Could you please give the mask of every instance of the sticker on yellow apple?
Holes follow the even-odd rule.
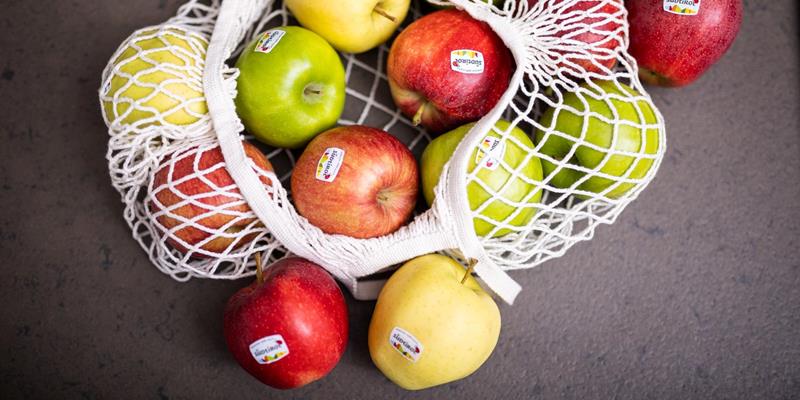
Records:
[[[259,364],[270,364],[280,360],[289,354],[289,349],[280,333],[264,337],[250,344],[249,348],[252,355]]]
[[[264,53],[270,53],[278,44],[286,32],[282,30],[278,29],[272,29],[274,30],[269,30],[263,33],[261,37],[256,44],[254,51]]]
[[[394,327],[389,337],[390,345],[394,348],[405,358],[412,362],[416,362],[422,354],[423,346],[412,334],[398,327]]]
[[[475,164],[492,171],[496,170],[505,154],[505,143],[502,139],[492,136],[486,136],[478,146],[478,150],[475,155]],[[482,164],[481,161],[485,161]]]
[[[450,58],[450,65],[452,70],[464,74],[480,74],[484,72],[484,66],[485,66],[483,54],[478,51],[467,49],[462,49],[460,50],[452,50]]]
[[[344,160],[345,151],[339,148],[331,147],[325,150],[318,163],[316,174],[316,179],[325,182],[333,182],[336,178],[339,172],[341,166]]]
[[[681,15],[695,15],[699,12],[701,0],[663,0],[663,6],[664,10],[671,13]]]

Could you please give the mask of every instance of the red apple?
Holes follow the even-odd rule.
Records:
[[[647,83],[663,86],[683,86],[693,82],[718,61],[733,43],[741,25],[743,12],[741,0],[626,0],[626,6],[629,12],[630,32],[630,53],[638,61],[641,79]]]
[[[348,317],[346,303],[339,287],[327,272],[318,265],[302,258],[292,257],[279,260],[267,268],[262,279],[240,290],[229,299],[224,314],[224,335],[229,350],[243,369],[262,382],[274,388],[286,389],[299,387],[324,377],[335,367],[344,352],[348,338]]]
[[[326,131],[312,140],[296,163],[291,180],[292,195],[298,212],[326,233],[341,234],[357,238],[367,238],[385,235],[395,231],[409,219],[415,206],[418,190],[418,174],[416,160],[407,147],[394,137],[382,130],[364,126],[343,126]]]
[[[220,147],[193,147],[181,150],[166,157],[155,174],[151,189],[151,200],[148,204],[149,214],[155,216],[163,235],[167,234],[167,243],[185,254],[190,250],[179,239],[193,247],[210,238],[210,240],[200,245],[200,249],[213,253],[221,253],[229,248],[235,248],[248,244],[255,238],[255,234],[236,237],[237,233],[255,221],[256,217],[244,218],[240,215],[250,211],[248,204],[242,199],[238,188],[225,167],[225,163]],[[254,146],[247,142],[243,142],[246,155],[253,163],[253,168],[259,174],[264,185],[270,185],[270,180],[263,175],[266,171],[272,171],[272,166],[265,156]],[[209,256],[204,254],[195,252],[193,256],[201,258]],[[226,236],[218,234],[223,227]],[[216,194],[221,188],[225,191]],[[191,219],[191,223],[184,222]]]
[[[433,133],[439,133],[478,119],[490,111],[507,89],[514,67],[512,55],[502,41],[486,23],[471,18],[466,12],[452,9],[432,13],[417,20],[401,32],[392,45],[387,62],[387,70],[392,97],[402,112]]]
[[[567,28],[554,32],[557,37],[571,41],[576,41],[582,46],[587,45],[588,49],[583,53],[561,49],[557,50],[566,60],[559,63],[559,67],[570,69],[574,75],[584,72],[602,73],[613,68],[617,62],[617,58],[621,45],[624,40],[624,32],[621,28],[624,20],[623,13],[624,8],[621,0],[580,0],[562,10],[552,10],[563,16],[554,22]],[[551,7],[555,9],[560,5],[571,0],[542,0],[545,3],[543,7],[546,11]],[[528,0],[529,9],[536,6],[540,0]]]

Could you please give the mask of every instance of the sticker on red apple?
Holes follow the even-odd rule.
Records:
[[[422,354],[423,348],[422,344],[410,333],[398,327],[394,327],[389,337],[389,342],[391,346],[403,356],[403,357],[412,362],[416,362]]]
[[[484,138],[478,145],[478,150],[475,157],[475,164],[493,171],[497,168],[504,156],[505,150],[505,143],[502,139],[489,135]]]
[[[664,0],[663,3],[664,11],[666,11],[674,14],[685,15],[695,15],[699,12],[701,0]]]
[[[252,355],[259,364],[270,364],[276,362],[285,357],[289,354],[289,350],[283,337],[279,334],[276,334],[264,337],[250,344],[249,349]]]
[[[278,44],[283,36],[285,35],[285,31],[278,29],[272,29],[274,30],[269,30],[263,33],[261,37],[257,43],[254,51],[259,52],[265,53],[270,53]]]
[[[345,156],[345,151],[339,148],[331,147],[326,149],[318,162],[316,173],[316,179],[326,182],[333,182],[338,174]]]
[[[478,51],[467,49],[463,49],[459,50],[452,50],[450,58],[450,65],[452,70],[458,72],[465,74],[480,74],[484,72],[484,66],[485,66],[483,54]]]

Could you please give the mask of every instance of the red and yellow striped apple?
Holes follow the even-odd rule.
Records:
[[[274,388],[285,389],[300,387],[324,377],[335,367],[345,350],[348,338],[348,315],[346,303],[339,287],[327,272],[318,265],[302,258],[290,257],[278,261],[267,268],[262,278],[235,293],[229,300],[225,309],[223,329],[227,347],[241,367],[260,381]]]
[[[201,250],[211,253],[222,253],[228,248],[234,249],[250,243],[255,238],[255,234],[240,237],[236,234],[255,221],[256,217],[242,218],[241,214],[250,211],[250,207],[239,195],[239,190],[224,165],[224,159],[219,146],[208,149],[192,148],[176,152],[166,158],[156,172],[152,186],[151,201],[147,203],[149,214],[155,215],[160,229],[171,231],[167,237],[167,244],[184,253],[189,251],[188,247],[199,246]],[[260,178],[264,185],[269,185],[271,181],[262,174],[266,171],[272,171],[272,166],[266,157],[253,145],[243,142],[246,155],[253,164],[253,169],[261,173]],[[201,258],[209,256],[194,251],[192,256]],[[192,220],[191,224],[180,227],[185,220]],[[219,192],[218,188],[225,188],[224,192]]]
[[[683,86],[692,83],[708,70],[730,48],[738,33],[743,17],[743,8],[741,0],[633,0],[627,0],[625,4],[629,12],[630,32],[630,53],[639,63],[639,74],[643,81],[651,84],[663,86]]]
[[[463,11],[449,9],[432,13],[417,20],[400,33],[392,45],[387,63],[390,90],[395,103],[404,114],[412,118],[415,124],[420,124],[432,133],[439,133],[478,119],[490,111],[496,104],[508,87],[514,67],[512,55],[503,42],[486,23],[474,19]]]
[[[619,52],[624,36],[622,25],[624,7],[621,0],[580,0],[562,10],[558,11],[563,17],[554,21],[561,29],[554,33],[557,37],[580,43],[587,48],[585,53],[578,53],[566,50],[556,50],[565,60],[559,63],[560,68],[565,68],[575,73],[589,72],[600,73],[611,69],[616,65]],[[529,7],[535,7],[541,2],[544,9],[555,8],[570,0],[527,0]]]
[[[385,235],[395,231],[409,219],[416,204],[419,181],[416,160],[407,147],[385,131],[365,126],[343,126],[326,131],[312,140],[298,160],[292,173],[291,184],[293,199],[298,212],[326,233],[345,235],[358,238],[367,238]]]

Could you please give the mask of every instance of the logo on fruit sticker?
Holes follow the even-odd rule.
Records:
[[[422,354],[423,348],[421,343],[410,333],[398,327],[394,327],[390,334],[389,341],[390,345],[402,355],[403,357],[412,362],[416,362]]]
[[[255,52],[269,53],[275,48],[281,39],[285,35],[285,31],[278,29],[272,29],[274,30],[269,30],[263,33],[261,37],[258,41],[255,48]]]
[[[497,168],[504,156],[506,144],[499,138],[488,135],[478,144],[478,150],[475,157],[475,161],[476,165],[479,165],[490,170],[494,170]]]
[[[276,334],[264,337],[250,344],[249,348],[252,355],[259,364],[270,364],[280,360],[289,354],[288,346],[280,334]]]
[[[452,70],[458,72],[466,74],[479,74],[484,72],[484,59],[482,53],[478,51],[466,49],[456,50],[451,52],[450,59],[450,65]]]
[[[316,172],[316,179],[326,182],[333,182],[337,176],[344,159],[345,154],[344,150],[335,147],[331,147],[326,149],[319,161]]]
[[[664,10],[671,13],[675,14],[684,15],[696,15],[699,11],[701,0],[664,0],[663,2]]]

